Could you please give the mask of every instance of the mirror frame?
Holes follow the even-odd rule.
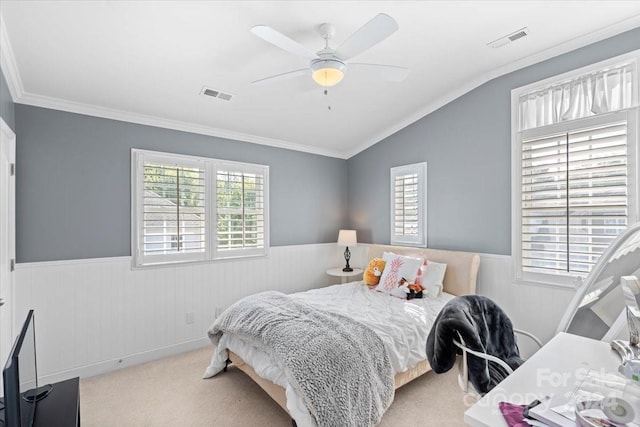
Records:
[[[566,332],[578,309],[585,295],[593,283],[599,276],[611,257],[626,240],[632,235],[640,231],[640,222],[630,226],[612,242],[610,246],[606,249],[598,260],[594,267],[582,283],[577,289],[575,294],[558,325],[556,335],[561,332]],[[621,313],[611,327],[609,331],[601,340],[607,340],[618,332],[617,329],[626,326],[626,318],[624,308]]]

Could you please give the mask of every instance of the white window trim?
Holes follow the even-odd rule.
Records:
[[[163,163],[173,163],[206,169],[205,159],[175,154],[139,150],[133,149],[132,154],[132,192],[131,208],[132,214],[132,250],[133,264],[137,267],[188,262],[201,262],[210,258],[210,251],[207,246],[203,253],[180,254],[170,254],[147,256],[140,249],[140,245],[143,240],[142,229],[144,192],[143,175],[137,172],[144,169],[144,162],[149,161]],[[205,235],[210,236],[208,220],[205,225]],[[208,198],[206,198],[205,212],[208,208]]]
[[[427,247],[427,162],[413,164],[390,168],[390,244],[393,245],[419,247]],[[399,175],[414,174],[418,175],[418,233],[416,237],[402,236],[396,235],[394,227],[395,219],[395,208],[394,204],[395,194],[395,177]]]
[[[215,162],[215,171],[226,168],[244,172],[245,173],[251,173],[262,174],[264,177],[264,203],[265,207],[263,215],[264,217],[264,248],[236,250],[219,250],[216,235],[217,230],[212,227],[211,234],[211,238],[213,254],[212,258],[216,260],[226,259],[243,258],[255,256],[266,256],[269,245],[269,193],[268,189],[269,177],[269,166],[239,162],[219,160]],[[215,198],[216,180],[215,173],[210,173],[212,197],[207,199],[212,203]],[[211,213],[215,219],[217,212],[217,206],[212,206]]]
[[[131,149],[131,240],[132,268],[143,268],[196,263],[242,258],[267,256],[270,247],[269,228],[269,166],[203,157],[135,149]],[[151,257],[145,257],[140,248],[142,225],[142,207],[144,191],[143,174],[138,173],[143,167],[144,161],[154,161],[204,167],[207,192],[205,199],[205,210],[207,214],[205,229],[207,243],[204,253],[155,255]],[[218,251],[215,225],[216,209],[215,203],[216,197],[216,171],[222,168],[258,173],[264,175],[264,248],[228,251]]]
[[[511,90],[511,197],[512,219],[511,223],[512,269],[512,278],[514,283],[529,284],[538,284],[573,288],[583,280],[575,274],[548,274],[528,272],[523,272],[520,254],[521,240],[521,222],[522,218],[521,205],[521,151],[520,142],[523,134],[527,136],[542,135],[550,129],[561,131],[565,128],[576,128],[583,124],[595,124],[615,120],[616,115],[627,120],[627,133],[628,161],[629,173],[628,177],[629,187],[629,194],[636,194],[629,201],[629,215],[628,220],[629,226],[640,221],[640,106],[614,112],[575,120],[566,123],[560,123],[522,131],[518,131],[520,118],[518,105],[520,97],[524,94],[542,87],[598,70],[628,60],[634,59],[640,62],[640,49],[636,51],[565,73],[515,89]],[[635,101],[640,100],[640,84],[636,84]]]

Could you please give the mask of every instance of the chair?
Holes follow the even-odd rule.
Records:
[[[531,338],[540,348],[543,344],[534,336],[528,332],[513,328],[511,320],[498,305],[487,297],[475,295],[464,295],[452,299],[443,308],[436,319],[427,340],[427,357],[434,372],[443,373],[452,368],[456,361],[458,354],[462,356],[460,361],[458,381],[461,389],[468,394],[470,382],[478,395],[482,395],[489,391],[521,365],[524,361],[520,356],[516,340],[515,332]]]

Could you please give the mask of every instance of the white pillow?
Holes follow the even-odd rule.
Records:
[[[385,265],[380,281],[376,288],[376,290],[387,293],[394,294],[394,290],[398,287],[399,282],[403,278],[410,283],[414,282],[419,268],[422,263],[422,259],[404,256],[388,252],[384,252],[383,257]]]
[[[416,283],[421,285],[426,289],[429,296],[438,297],[442,293],[443,287],[443,282],[446,271],[447,264],[425,260],[423,264],[420,268],[416,279]]]

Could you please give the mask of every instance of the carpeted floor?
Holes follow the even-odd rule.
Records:
[[[227,372],[206,380],[201,377],[210,359],[212,348],[209,347],[172,357],[124,369],[111,373],[81,380],[80,386],[81,400],[81,419],[83,427],[106,426],[210,426],[239,427],[258,426],[263,427],[292,425],[289,416],[240,370],[230,368]],[[439,376],[430,372],[396,391],[395,400],[378,426],[382,427],[401,426],[464,426],[463,414],[466,409],[463,399],[463,394],[457,386],[457,368]]]

